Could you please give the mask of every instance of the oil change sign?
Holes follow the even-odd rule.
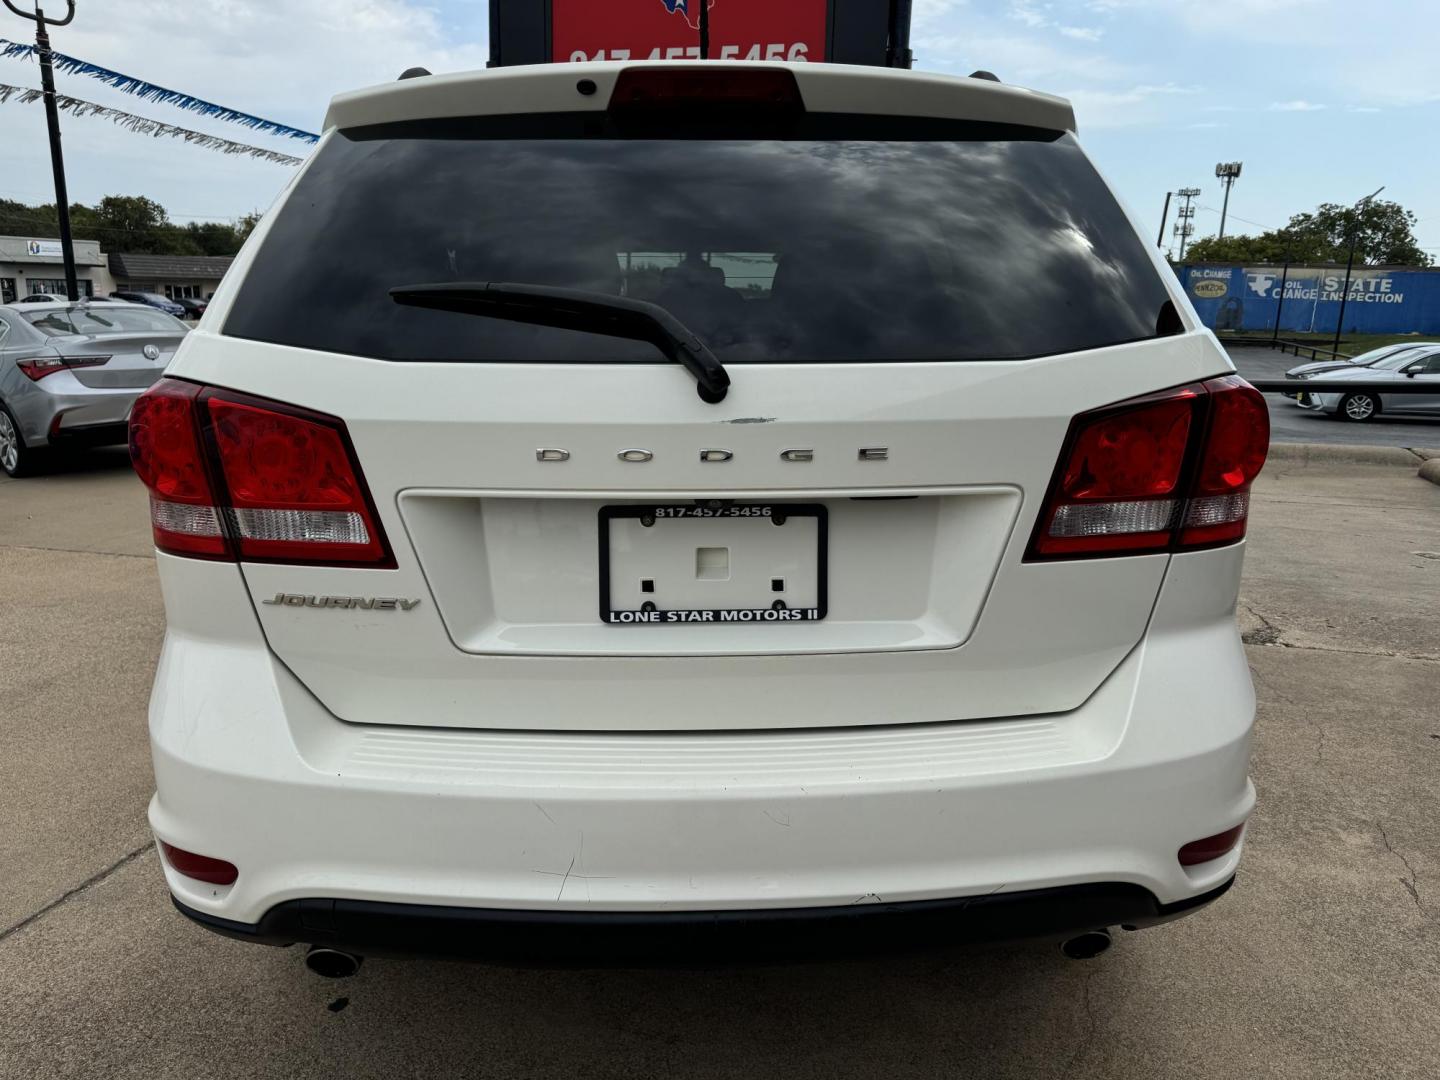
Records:
[[[551,0],[553,61],[699,59],[700,4],[709,3],[709,58],[714,59],[818,61],[825,60],[828,0],[608,0]]]

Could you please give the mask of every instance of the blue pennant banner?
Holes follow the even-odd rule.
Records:
[[[76,116],[101,116],[135,133],[182,139],[187,143],[231,155],[241,155],[275,163],[296,166],[303,164],[303,159],[264,148],[237,142],[179,127],[79,99],[57,94],[55,100],[58,109]],[[43,100],[43,91],[0,83],[0,105],[15,101],[21,104],[33,104]]]
[[[171,105],[200,114],[238,123],[255,130],[292,138],[311,143],[318,142],[319,135],[222,106],[60,53],[52,52],[53,65],[62,72],[94,78],[143,99]],[[28,59],[36,53],[36,46],[0,39],[0,57]]]

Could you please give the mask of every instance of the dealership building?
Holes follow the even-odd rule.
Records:
[[[0,236],[0,295],[5,303],[13,303],[17,298],[37,293],[52,293],[65,296],[66,286],[63,255],[59,240],[9,236]],[[74,245],[78,287],[82,296],[105,296],[115,289],[108,262],[97,240],[75,240]]]
[[[209,300],[232,261],[231,257],[105,253],[97,240],[74,240],[74,248],[78,288],[81,296],[104,297],[115,291],[156,292],[173,298],[190,297]],[[19,298],[37,293],[66,294],[63,252],[58,239],[10,236],[0,236],[0,302],[12,303]]]

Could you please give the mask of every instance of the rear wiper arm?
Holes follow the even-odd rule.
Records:
[[[648,342],[673,361],[682,365],[696,378],[699,397],[710,404],[724,400],[731,380],[726,370],[708,347],[670,312],[657,304],[600,292],[520,283],[482,282],[453,282],[402,286],[390,289],[391,300],[404,305],[470,314]]]

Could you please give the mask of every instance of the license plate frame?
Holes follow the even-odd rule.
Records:
[[[806,624],[824,620],[828,612],[828,507],[819,503],[755,502],[608,504],[598,510],[599,617],[602,623],[619,626],[748,625]],[[635,609],[616,609],[611,607],[611,522],[618,518],[666,518],[773,521],[777,512],[788,517],[814,517],[816,524],[816,548],[814,565],[816,577],[816,605],[804,608],[717,608]]]

